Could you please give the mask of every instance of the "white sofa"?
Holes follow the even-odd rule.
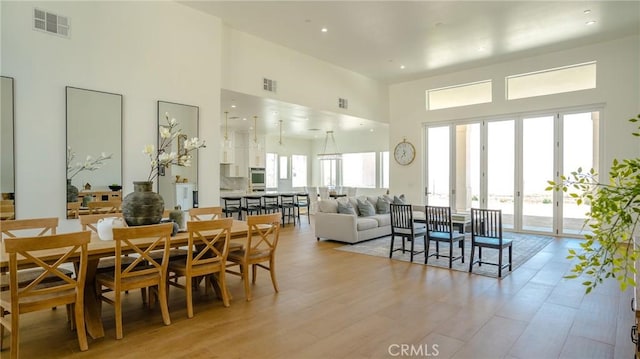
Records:
[[[377,212],[371,216],[361,216],[357,204],[356,198],[350,197],[339,198],[340,201],[349,201],[355,210],[356,214],[348,214],[338,213],[338,200],[333,199],[323,200],[318,202],[318,210],[315,216],[315,233],[317,240],[324,239],[328,239],[348,243],[355,243],[371,239],[391,235],[391,223],[389,213],[381,214]],[[361,200],[368,200],[375,209],[379,197],[366,197],[362,196],[357,198]]]

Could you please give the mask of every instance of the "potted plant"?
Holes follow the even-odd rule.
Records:
[[[580,250],[569,249],[568,259],[577,259],[577,263],[571,268],[572,273],[565,278],[587,277],[583,283],[588,293],[606,278],[615,277],[618,281],[623,292],[628,286],[635,286],[634,274],[636,273],[635,263],[640,252],[634,241],[640,230],[640,157],[619,160],[614,159],[609,171],[609,182],[601,183],[594,168],[585,173],[581,167],[567,176],[561,176],[559,184],[550,180],[548,190],[562,191],[575,198],[577,204],[589,204],[590,208],[584,226],[591,229],[592,234],[585,234],[585,241],[580,244]],[[640,138],[640,125],[632,135]],[[640,115],[628,121],[635,123],[640,120]]]

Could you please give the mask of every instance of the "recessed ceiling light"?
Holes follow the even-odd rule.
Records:
[[[597,22],[594,20],[590,20],[592,21],[587,21],[585,24],[588,26],[593,25]]]
[[[236,108],[236,105],[231,105],[232,108]]]
[[[246,117],[241,120],[245,121],[247,120],[247,119]]]
[[[583,11],[584,14],[588,14],[592,12],[591,11],[590,9],[587,9]]]
[[[374,132],[374,129],[373,128],[368,131],[373,132]]]
[[[401,65],[400,68],[401,69],[405,69],[405,65]]]
[[[328,32],[328,29],[325,27],[324,26],[321,30],[321,32],[325,32],[324,33]]]

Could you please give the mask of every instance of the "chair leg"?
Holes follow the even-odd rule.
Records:
[[[391,239],[390,250],[389,254],[389,258],[392,258],[392,255],[394,247],[394,239],[395,237],[392,233]]]
[[[0,324],[0,351],[2,351],[4,346],[4,338],[5,328],[3,324]],[[0,307],[0,318],[2,318],[5,316],[5,312],[4,308]]]
[[[450,241],[450,246],[449,263],[449,267],[450,269],[452,268],[453,256],[453,241]]]
[[[161,280],[158,286],[158,293],[161,310],[163,321],[166,326],[171,324],[170,316],[168,308],[168,304],[167,295],[168,289],[166,284],[166,280]],[[190,283],[185,283],[187,287]]]
[[[192,279],[190,276],[185,276],[185,286],[186,296],[187,310],[187,314],[188,318],[192,318],[194,314],[193,313],[193,286],[191,285]]]
[[[459,243],[461,250],[461,262],[464,263],[465,254],[464,243],[464,239],[463,239],[459,241]]]
[[[482,264],[482,247],[480,247],[482,246],[478,247],[479,263],[478,263],[480,267]]]
[[[429,251],[431,240],[429,239],[426,240],[425,249],[425,259],[424,263],[427,264],[428,262],[429,255]]]
[[[413,262],[414,250],[415,237],[414,239],[413,237],[411,241],[410,256],[410,262]]]
[[[252,284],[254,284],[256,283],[257,271],[257,266],[258,265],[254,264],[251,266],[252,270]]]
[[[116,328],[116,339],[123,339],[122,313],[121,292],[119,291],[115,291],[114,296],[114,304]]]
[[[211,281],[215,280],[218,282],[221,289],[223,304],[226,308],[230,306],[229,299],[229,294],[226,285],[226,278],[225,271],[224,269],[219,273],[211,275]]]
[[[88,344],[85,326],[83,298],[79,297],[76,302],[73,306],[74,312],[74,316],[76,329],[79,345],[81,351],[85,351],[88,350]]]
[[[249,270],[248,265],[244,264],[242,266],[241,264],[242,270],[243,281],[245,292],[246,301],[250,301],[252,299],[251,294],[251,289],[249,283]]]
[[[427,247],[428,241],[426,234],[423,238],[423,246],[424,250],[425,262],[426,264],[426,258],[428,258],[428,245]]]
[[[475,247],[472,242],[471,249],[471,251],[469,265],[469,272],[472,272],[472,268],[474,261],[474,257]]]
[[[502,271],[502,264],[503,258],[502,248],[499,248],[498,251],[499,251],[498,266],[499,270],[498,271],[498,277],[501,277]]]
[[[12,359],[17,359],[19,356],[19,313],[11,313],[11,338],[10,355]]]
[[[270,260],[269,265],[269,269],[272,282],[275,292],[279,292],[279,290],[276,278],[275,271],[275,262],[273,256]]]

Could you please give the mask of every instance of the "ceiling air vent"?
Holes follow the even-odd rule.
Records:
[[[348,109],[348,100],[344,98],[338,98],[338,107],[344,109]]]
[[[69,38],[69,22],[68,18],[64,16],[60,16],[40,9],[34,8],[34,29],[36,30],[54,34],[65,37]]]
[[[275,94],[277,87],[277,82],[274,80],[263,78],[263,89],[267,91],[274,92]]]

